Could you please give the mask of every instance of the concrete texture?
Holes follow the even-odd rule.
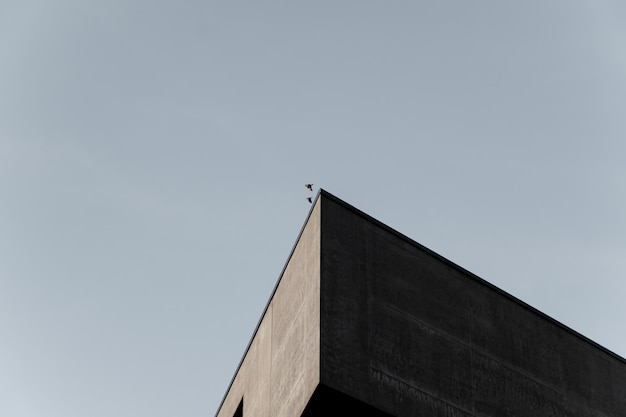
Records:
[[[218,417],[231,417],[243,397],[243,416],[311,417],[343,414],[340,404],[359,414],[407,417],[501,417],[505,416],[574,417],[626,417],[626,361],[556,321],[324,191],[320,191],[318,197],[239,369],[218,412]]]
[[[243,400],[243,416],[272,416],[281,417],[300,416],[319,383],[319,337],[320,333],[319,322],[320,208],[317,203],[312,210],[261,320],[218,412],[216,417],[233,417],[239,404]]]

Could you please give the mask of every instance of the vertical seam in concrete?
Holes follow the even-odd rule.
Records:
[[[318,387],[322,380],[323,369],[322,354],[323,345],[322,340],[322,319],[323,313],[322,308],[323,286],[323,273],[324,269],[323,256],[324,252],[322,247],[323,243],[323,226],[324,204],[325,199],[320,197],[319,208],[319,260],[319,278],[318,276],[319,283],[318,306],[319,312],[318,323],[319,327],[318,354]]]

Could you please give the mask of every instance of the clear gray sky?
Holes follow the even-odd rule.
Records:
[[[542,311],[621,356],[626,356],[626,48],[626,5],[620,0],[430,1],[292,1],[0,0],[0,415],[4,417],[213,417],[310,209],[304,182],[313,183]]]

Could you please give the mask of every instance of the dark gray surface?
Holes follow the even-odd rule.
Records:
[[[387,412],[400,416],[487,416],[626,417],[626,361],[517,299],[329,194],[322,191],[321,222],[321,383]]]

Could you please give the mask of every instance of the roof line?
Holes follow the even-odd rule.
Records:
[[[575,336],[606,353],[616,359],[626,364],[626,358],[623,357],[589,338],[518,298],[500,288],[475,274],[414,240],[371,216],[359,209],[324,190],[320,190],[321,194],[372,223],[373,223],[408,243],[416,247],[457,270],[463,274],[503,296],[522,306],[524,308],[536,314]]]

